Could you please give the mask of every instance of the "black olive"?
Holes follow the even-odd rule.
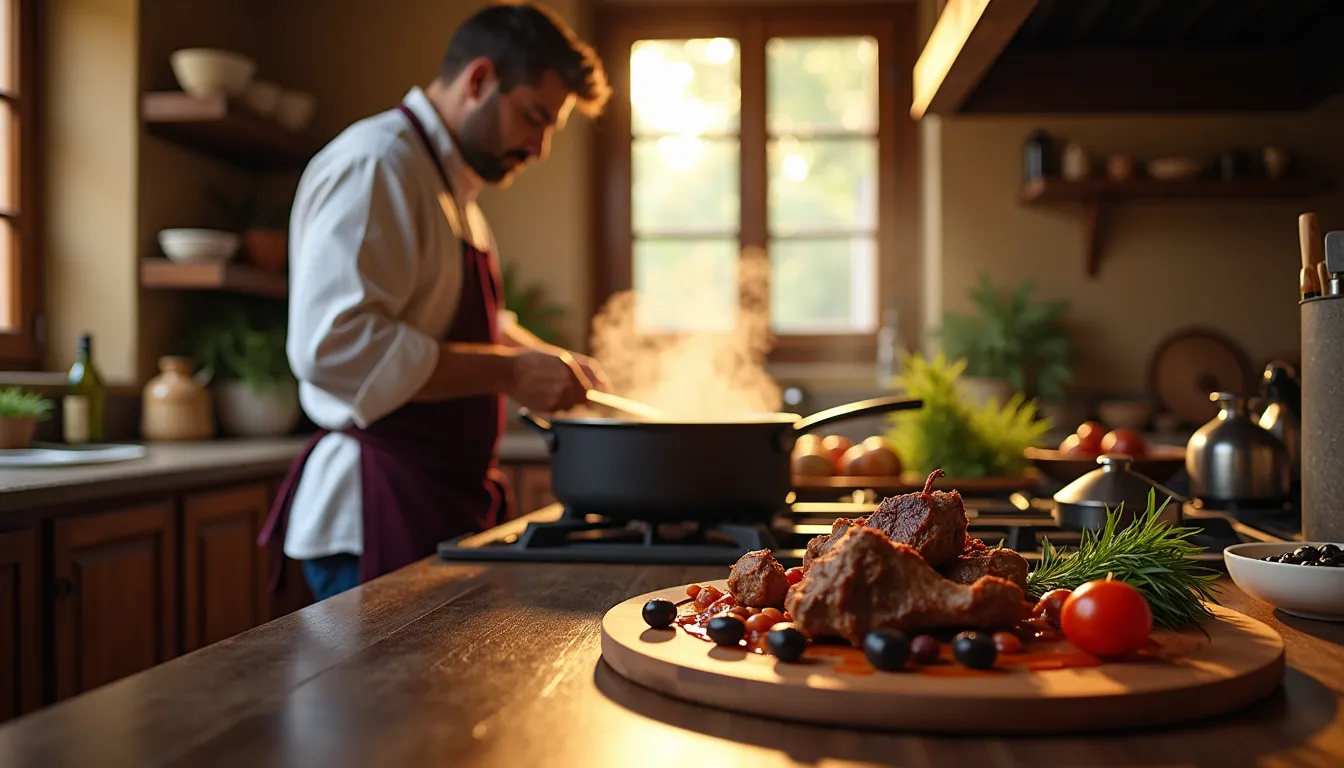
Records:
[[[1307,560],[1300,563],[1300,565],[1305,566],[1310,566],[1317,567],[1322,564],[1316,560]]]
[[[1304,562],[1317,560],[1321,554],[1318,549],[1309,545],[1304,545],[1295,550],[1294,554]]]
[[[745,624],[739,617],[730,614],[717,616],[710,620],[707,629],[709,637],[719,646],[737,646],[745,635],[746,629]]]
[[[877,669],[884,671],[896,671],[903,668],[910,654],[910,641],[904,633],[891,629],[875,629],[866,635],[863,642],[863,650],[869,662]]]
[[[668,628],[677,617],[677,609],[675,604],[665,599],[657,598],[648,601],[643,607],[642,612],[643,619],[650,627],[660,629]]]
[[[1321,566],[1332,567],[1339,567],[1344,566],[1344,558],[1337,556],[1323,556],[1318,562]]]
[[[785,622],[778,622],[770,629],[766,636],[766,643],[770,653],[783,662],[790,663],[797,661],[804,654],[807,642],[804,634],[791,623]]]
[[[911,654],[916,662],[922,664],[930,664],[939,660],[940,650],[940,644],[936,638],[927,634],[916,635],[911,644]]]
[[[1295,553],[1286,553],[1280,556],[1279,561],[1280,563],[1289,564],[1299,564],[1303,561]]]
[[[1271,562],[1279,562],[1279,556],[1267,556],[1260,558],[1262,561]]]
[[[953,652],[956,659],[964,666],[974,669],[987,669],[992,667],[997,657],[997,650],[990,633],[970,631],[958,634],[953,640]]]
[[[1334,544],[1324,544],[1319,549],[1321,557],[1330,557],[1339,558],[1344,552],[1340,547]]]

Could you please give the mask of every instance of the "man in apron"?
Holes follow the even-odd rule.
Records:
[[[584,401],[588,388],[606,383],[594,360],[543,344],[505,314],[493,237],[475,200],[484,184],[506,186],[527,161],[546,159],[552,132],[563,127],[575,105],[591,117],[600,113],[610,95],[601,61],[552,11],[526,4],[488,7],[467,20],[452,37],[437,76],[427,88],[413,87],[398,106],[348,126],[309,163],[297,188],[290,224],[289,362],[299,380],[301,402],[319,429],[290,469],[258,543],[279,539],[272,589],[281,585],[284,555],[301,561],[314,596],[320,600],[432,554],[440,541],[491,526],[509,502],[510,491],[497,465],[497,444],[504,427],[504,396],[541,411],[564,410]]]

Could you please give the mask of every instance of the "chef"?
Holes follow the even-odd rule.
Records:
[[[512,497],[496,461],[506,394],[527,407],[545,411],[569,409],[584,400],[589,387],[606,388],[605,378],[594,360],[542,343],[504,311],[494,239],[475,199],[487,183],[505,188],[527,163],[547,158],[552,132],[563,128],[575,106],[590,117],[600,114],[610,93],[600,59],[551,11],[535,4],[488,6],[464,22],[451,38],[437,75],[426,88],[413,87],[398,106],[351,124],[312,159],[298,184],[290,220],[290,295],[287,351],[305,411],[319,428],[288,472],[258,543],[279,539],[273,589],[283,582],[283,555],[302,562],[306,580],[319,601],[431,554],[439,542],[493,525]]]

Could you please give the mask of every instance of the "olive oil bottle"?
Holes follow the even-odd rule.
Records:
[[[76,359],[68,373],[66,393],[63,399],[62,414],[64,441],[68,444],[97,443],[103,441],[103,427],[105,388],[93,359],[90,334],[84,333],[78,340]]]

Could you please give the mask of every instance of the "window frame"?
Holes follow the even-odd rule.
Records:
[[[42,147],[40,117],[41,103],[40,42],[42,31],[41,0],[12,0],[16,18],[13,27],[17,44],[11,64],[17,70],[17,94],[3,97],[17,102],[17,117],[11,146],[0,149],[10,154],[11,167],[17,172],[16,191],[17,210],[7,215],[17,229],[10,283],[11,299],[17,307],[18,321],[12,331],[0,331],[0,370],[30,370],[38,367],[42,351],[40,342],[42,246],[41,183]]]
[[[592,288],[594,313],[611,295],[631,288],[633,277],[631,127],[629,51],[636,40],[729,37],[738,39],[743,96],[740,119],[740,250],[769,247],[766,96],[766,42],[772,37],[815,37],[865,35],[876,37],[879,45],[878,206],[878,278],[876,287],[879,325],[886,297],[894,298],[900,309],[902,342],[911,349],[917,345],[922,303],[921,294],[918,129],[907,108],[912,99],[913,68],[917,55],[918,5],[704,5],[665,7],[606,6],[597,11],[595,40],[616,93],[597,128],[594,149],[594,216],[596,259]],[[775,336],[770,362],[871,362],[876,353],[876,333]]]

